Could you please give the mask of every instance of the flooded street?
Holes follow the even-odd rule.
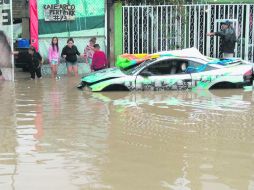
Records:
[[[0,190],[54,190],[58,189],[65,190],[107,189],[124,190],[158,190],[162,189],[177,190],[254,190],[254,93],[241,90],[194,91],[150,92],[122,92],[92,93],[78,90],[74,87],[78,84],[79,79],[63,77],[60,81],[48,78],[32,81],[25,77],[20,77],[15,83],[7,82],[0,82],[0,96],[1,100],[0,119]]]

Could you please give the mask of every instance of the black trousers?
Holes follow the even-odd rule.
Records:
[[[31,78],[34,79],[35,79],[35,73],[38,79],[39,78],[42,76],[41,73],[41,67],[37,68],[31,68],[30,70]]]

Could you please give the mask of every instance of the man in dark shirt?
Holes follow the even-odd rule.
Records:
[[[220,36],[222,41],[221,40],[221,45],[223,54],[223,58],[232,58],[234,56],[234,52],[236,40],[236,34],[234,29],[231,25],[231,22],[227,20],[227,21],[222,22],[221,28],[222,30],[218,32],[213,32],[206,34],[209,36]]]

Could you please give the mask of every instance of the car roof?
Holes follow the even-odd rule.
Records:
[[[157,60],[190,60],[194,61],[194,60],[198,62],[206,64],[204,63],[208,63],[209,62],[200,58],[194,57],[183,57],[169,56],[163,56],[156,59]]]
[[[155,59],[156,61],[171,60],[184,60],[193,61],[197,62],[201,64],[209,64],[209,66],[217,68],[225,68],[223,67],[228,66],[238,64],[242,61],[240,58],[225,59],[221,59],[206,57],[207,60],[205,60],[201,57],[189,57],[167,56],[163,56]]]
[[[158,52],[154,54],[151,55],[160,55],[160,57],[169,56],[167,57],[174,56],[172,57],[187,58],[192,58],[190,57],[198,58],[204,60],[208,61],[207,62],[211,59],[207,57],[200,53],[198,49],[193,47],[191,48],[189,48],[177,50],[166,51]]]

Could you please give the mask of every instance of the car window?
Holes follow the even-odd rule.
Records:
[[[123,72],[128,75],[132,75],[136,72],[142,67],[144,67],[144,65],[149,64],[149,63],[154,61],[154,59],[149,59],[151,60],[147,60],[140,64],[135,64],[127,68],[123,69],[121,69],[122,71]]]
[[[216,69],[216,68],[213,67],[207,64],[203,64],[193,61],[189,61],[188,64],[187,71],[185,72],[189,73],[193,73],[197,72],[208,71]]]
[[[232,59],[228,58],[230,59],[218,59],[214,62],[216,63],[217,61],[217,64],[222,66],[226,66],[234,64],[240,64],[238,63],[242,64],[241,60],[236,58],[230,58]]]
[[[170,74],[170,65],[169,61],[162,61],[158,62],[147,67],[145,70],[153,74],[154,75],[165,75]]]
[[[186,68],[187,68],[188,64],[188,62],[183,60],[164,60],[155,63],[145,68],[141,73],[143,72],[147,72],[151,74],[152,75],[168,75],[184,73]]]

